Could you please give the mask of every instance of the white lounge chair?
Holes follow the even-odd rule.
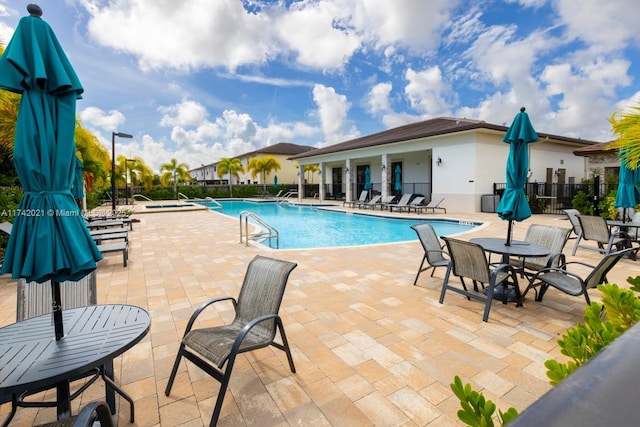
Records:
[[[388,204],[387,206],[391,212],[395,209],[399,209],[401,212],[404,208],[408,208],[411,198],[413,194],[409,193],[404,193],[398,202],[394,204]]]
[[[427,205],[421,206],[416,207],[416,212],[424,210],[429,211],[430,209],[432,213],[436,213],[435,212],[436,209],[443,210],[444,213],[446,213],[446,208],[438,206],[444,201],[444,198],[433,198]]]

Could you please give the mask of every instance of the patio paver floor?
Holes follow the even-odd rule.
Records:
[[[280,312],[292,348],[297,374],[290,373],[284,352],[269,348],[239,356],[221,414],[219,426],[283,426],[294,425],[341,426],[394,425],[439,426],[462,425],[455,416],[460,404],[448,386],[457,374],[505,410],[511,405],[521,411],[549,389],[543,361],[560,355],[556,342],[561,333],[581,319],[585,301],[550,289],[542,303],[534,302],[532,293],[522,308],[494,302],[488,324],[481,321],[483,305],[450,292],[441,306],[438,301],[444,270],[439,268],[433,277],[423,273],[417,286],[411,286],[424,251],[418,242],[363,247],[278,251],[240,244],[237,220],[204,210],[136,215],[140,220],[130,232],[130,260],[126,269],[119,255],[107,255],[98,268],[98,303],[129,303],[147,308],[152,316],[151,331],[143,341],[115,360],[116,380],[136,401],[136,423],[129,425],[127,403],[119,398],[119,425],[158,426],[208,426],[219,384],[188,362],[183,362],[170,397],[164,395],[165,385],[187,320],[198,305],[215,296],[237,296],[248,263],[257,253],[299,263],[291,275]],[[450,213],[427,216],[487,221],[484,227],[461,236],[465,238],[505,236],[507,224],[492,213],[459,214]],[[15,283],[6,275],[0,277],[0,326],[14,322],[16,308]],[[11,426],[21,427],[54,420],[55,409],[20,408]],[[570,227],[561,216],[537,215],[514,226],[514,239],[523,238],[529,224],[540,223]],[[610,281],[626,287],[626,277],[640,275],[640,263],[624,259],[609,276]],[[232,306],[223,305],[207,314],[199,325],[215,325],[232,320]],[[91,400],[104,398],[103,386],[96,383],[73,403],[74,410]],[[594,263],[600,255],[580,248],[575,258]],[[9,405],[0,406],[0,416],[8,413]],[[570,255],[573,239],[564,250]],[[590,294],[598,300],[598,291]]]

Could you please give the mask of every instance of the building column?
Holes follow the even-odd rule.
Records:
[[[381,194],[383,198],[389,195],[389,185],[391,174],[390,168],[389,157],[386,153],[381,156]]]
[[[326,195],[325,194],[325,168],[324,164],[321,162],[318,164],[319,168],[319,199],[320,201],[324,201]]]
[[[353,201],[352,186],[352,176],[355,176],[355,172],[353,169],[353,164],[352,159],[346,159],[345,174],[345,180],[346,184],[345,193],[345,201]]]
[[[300,201],[301,200],[304,193],[304,169],[302,166],[298,166],[298,171],[297,175],[298,179],[298,192],[297,190],[298,196],[298,201]]]

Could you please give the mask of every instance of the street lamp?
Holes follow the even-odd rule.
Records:
[[[129,178],[128,171],[128,163],[130,162],[134,162],[135,164],[136,160],[134,159],[127,159],[129,158],[125,159],[125,192],[126,204],[128,205],[129,194],[128,185]]]
[[[115,137],[117,136],[121,138],[133,138],[133,136],[129,134],[125,133],[117,132],[112,132],[112,155],[111,176],[111,180],[112,202],[112,214],[115,215],[116,213],[116,201],[117,195],[115,175]]]

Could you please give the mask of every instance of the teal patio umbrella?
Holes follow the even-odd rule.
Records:
[[[367,191],[370,191],[372,188],[371,177],[370,168],[368,167],[366,167],[364,173],[364,185],[363,189]]]
[[[274,190],[277,190],[278,188],[278,179],[277,175],[274,175],[274,179],[273,182],[274,182],[273,186]]]
[[[60,282],[67,280],[77,281],[96,268],[96,263],[102,256],[90,234],[71,191],[75,174],[76,149],[74,139],[76,102],[83,90],[79,80],[50,26],[41,18],[42,10],[36,5],[29,4],[28,9],[30,15],[21,19],[0,60],[0,87],[22,95],[16,124],[14,143],[14,164],[24,191],[19,207],[21,215],[16,216],[2,267],[2,273],[11,273],[13,279],[23,279],[40,283],[51,280],[54,305],[53,315],[56,340],[64,336],[60,303]]]
[[[71,191],[75,199],[80,199],[84,198],[84,188],[83,175],[84,165],[76,155],[75,159],[74,178]]]
[[[627,209],[636,207],[640,202],[640,189],[637,184],[640,184],[640,170],[629,168],[627,163],[623,160],[622,160],[620,165],[618,185],[614,207],[619,208],[623,208],[623,216],[622,220],[626,222],[627,216]]]
[[[497,212],[500,218],[509,221],[508,226],[506,245],[511,245],[512,224],[514,220],[519,222],[530,217],[532,213],[526,197],[525,188],[528,172],[529,163],[528,154],[528,144],[538,140],[538,136],[529,119],[524,107],[522,107],[503,138],[503,142],[510,144],[509,154],[506,165],[506,188],[497,208]]]
[[[402,176],[402,169],[401,171],[400,165],[397,165],[394,172],[394,182],[395,180],[394,187],[394,191],[399,192],[403,191],[402,190],[402,179],[401,174]]]

